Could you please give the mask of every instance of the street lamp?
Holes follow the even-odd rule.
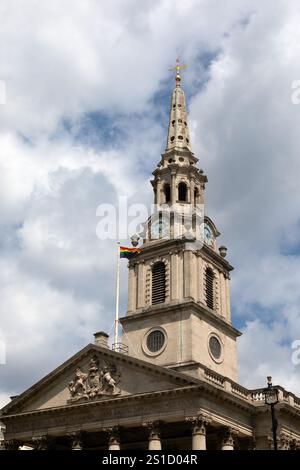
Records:
[[[274,446],[274,450],[277,450],[277,432],[278,422],[275,415],[275,406],[278,402],[278,391],[272,384],[272,377],[268,376],[267,379],[267,383],[268,387],[264,390],[265,404],[269,405],[271,407],[272,427],[273,438]]]

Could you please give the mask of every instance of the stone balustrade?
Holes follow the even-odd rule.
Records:
[[[245,400],[259,406],[265,404],[264,390],[265,388],[250,390],[234,382],[230,379],[219,374],[214,371],[203,366],[199,366],[202,368],[201,378],[208,382],[214,383],[228,392]],[[300,398],[296,396],[291,392],[286,391],[283,387],[277,386],[279,402],[285,402],[294,407],[300,410]]]

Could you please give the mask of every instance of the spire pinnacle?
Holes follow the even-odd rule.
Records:
[[[190,143],[189,132],[187,121],[187,116],[185,98],[184,92],[180,85],[181,78],[180,71],[188,67],[185,65],[181,65],[179,59],[177,59],[176,66],[169,70],[176,72],[175,78],[176,86],[173,92],[172,97],[170,115],[168,134],[167,144],[166,151],[168,151],[175,148],[183,150],[183,149],[187,149],[191,151]]]
[[[180,64],[180,61],[178,57],[176,60],[176,66],[168,70],[173,71],[177,72],[176,73],[175,77],[176,85],[177,86],[181,85],[180,84],[181,78],[180,74],[180,70],[186,69],[187,67],[186,65],[182,64]]]

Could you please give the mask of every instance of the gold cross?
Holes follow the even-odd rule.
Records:
[[[187,65],[180,64],[179,58],[177,58],[176,61],[176,66],[168,70],[172,71],[176,71],[176,75],[179,75],[180,70],[186,69],[187,67]]]

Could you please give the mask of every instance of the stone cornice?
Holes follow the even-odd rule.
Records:
[[[102,407],[106,408],[110,406],[117,407],[118,405],[136,401],[157,399],[159,397],[176,397],[176,396],[190,393],[193,395],[198,395],[200,391],[205,392],[210,396],[215,396],[241,409],[249,411],[253,411],[254,407],[253,403],[247,402],[242,399],[231,394],[224,390],[215,387],[210,383],[198,381],[198,385],[194,385],[173,389],[163,390],[132,395],[128,395],[105,399],[105,400],[82,403],[78,403],[56,407],[42,409],[9,414],[3,415],[2,419],[5,425],[8,420],[25,418],[35,416],[59,414],[64,413],[72,413],[77,410],[82,410],[95,407],[97,409]]]
[[[161,304],[162,305],[153,306],[142,309],[136,313],[131,314],[124,317],[120,318],[121,323],[129,322],[133,322],[138,320],[142,317],[144,318],[156,315],[160,315],[164,313],[168,313],[183,310],[186,312],[189,308],[191,311],[191,313],[204,316],[208,320],[222,328],[233,336],[236,337],[240,336],[242,333],[236,329],[222,317],[209,309],[204,305],[199,302],[196,302],[192,299],[187,299],[179,302],[169,303],[167,305]]]
[[[184,238],[173,238],[167,239],[149,241],[142,246],[142,251],[129,261],[129,266],[133,266],[137,263],[147,261],[153,257],[153,251],[154,249],[157,256],[162,256],[167,254],[171,251],[177,250],[180,251],[184,251],[187,243],[191,244],[191,240]],[[195,249],[196,253],[201,256],[207,261],[212,261],[216,264],[218,268],[226,274],[234,269],[232,265],[211,248],[204,244],[200,250]]]
[[[203,244],[203,247],[199,251],[205,260],[214,262],[222,269],[220,270],[224,269],[228,272],[234,270],[234,267],[226,260],[220,256],[220,255],[207,245]]]

